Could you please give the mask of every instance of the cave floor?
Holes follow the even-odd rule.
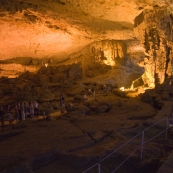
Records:
[[[172,101],[165,101],[164,107],[160,110],[155,110],[151,105],[144,103],[137,99],[132,99],[130,107],[133,107],[134,111],[125,111],[121,113],[119,109],[116,111],[111,109],[110,112],[87,115],[77,115],[69,112],[62,114],[58,110],[50,115],[50,119],[44,118],[41,114],[38,118],[32,119],[28,119],[24,121],[17,123],[14,122],[10,124],[6,123],[4,130],[0,135],[0,158],[2,162],[0,162],[0,171],[7,172],[16,166],[20,170],[20,164],[27,164],[29,168],[30,172],[42,173],[45,172],[54,173],[58,172],[63,173],[77,173],[85,170],[105,157],[147,127],[166,117],[170,112]],[[122,173],[128,171],[128,173],[135,172],[156,172],[169,154],[173,147],[173,141],[171,127],[168,132],[168,137],[169,141],[165,142],[165,133],[156,139],[146,144],[144,148],[143,159],[140,161],[140,149],[122,166],[122,168],[118,171]],[[115,169],[115,161],[117,163],[127,157],[131,151],[129,148],[132,148],[136,145],[140,145],[141,140],[141,136],[137,139],[136,139],[125,148],[117,152],[102,164],[102,171],[105,173]],[[103,95],[96,95],[96,99],[90,98],[89,101],[97,100],[112,103],[112,109],[116,98],[112,93],[107,96]],[[55,153],[56,157],[48,162],[43,161],[43,163],[34,162],[38,157],[44,155],[48,160],[52,152]],[[163,124],[158,125],[145,135],[148,136],[153,133],[159,133],[164,127],[164,121]],[[96,168],[90,172],[97,172]],[[87,103],[77,103],[82,105]],[[133,165],[128,168],[133,162]]]

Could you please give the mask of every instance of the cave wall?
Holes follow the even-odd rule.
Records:
[[[9,59],[0,60],[0,77],[17,77],[22,73],[27,71],[32,72],[37,72],[41,67],[50,66],[68,65],[75,64],[80,64],[82,71],[82,75],[89,77],[94,77],[107,72],[111,69],[124,69],[121,67],[133,69],[131,71],[138,71],[142,76],[143,72],[143,68],[139,67],[137,63],[144,55],[143,50],[139,44],[139,41],[135,40],[128,40],[124,41],[118,40],[100,40],[102,41],[97,41],[90,44],[78,52],[76,52],[66,57],[58,58],[54,57],[48,58],[44,58],[22,57],[17,57]],[[112,75],[117,79],[116,75]],[[126,71],[127,69],[123,72],[126,73]]]
[[[90,63],[92,62],[90,61],[103,63],[112,66],[116,66],[118,62],[119,63],[123,65],[125,62],[125,57],[127,52],[127,48],[126,44],[122,41],[112,40],[102,40],[100,41],[94,42],[91,44],[85,47],[83,50],[76,53],[70,55],[70,59],[75,59],[76,63],[77,62],[81,61],[79,62],[83,63],[83,66],[88,65],[86,64]]]
[[[10,59],[16,57],[50,58],[55,57],[57,58],[66,57],[72,53],[79,51],[87,45],[95,41],[109,39],[115,39],[120,40],[131,39],[134,37],[133,28],[133,24],[128,21],[124,23],[122,19],[116,20],[122,16],[117,16],[117,11],[113,7],[120,8],[113,5],[113,2],[109,0],[102,4],[96,1],[91,2],[87,0],[76,1],[56,0],[11,0],[10,2],[5,0],[0,0],[0,34],[1,40],[0,45],[1,49],[0,54],[0,59]],[[133,12],[129,20],[131,21],[134,16]],[[109,15],[104,10],[111,12]],[[85,11],[87,7],[89,11]],[[109,9],[111,6],[111,11]]]
[[[173,50],[173,46],[172,42],[173,38],[173,24],[172,26],[173,20],[173,18],[170,7],[155,7],[154,9],[150,10],[145,10],[139,15],[135,18],[135,26],[134,30],[136,35],[141,41],[145,49],[145,56],[143,60],[143,65],[145,69],[145,72],[143,76],[143,80],[146,86],[153,87],[158,84],[162,84],[165,80],[168,77],[172,75],[173,66],[173,58],[172,54]]]
[[[87,46],[80,51],[72,54],[66,57],[58,58],[54,57],[48,58],[43,58],[21,57],[17,57],[9,59],[4,60],[0,60],[0,76],[7,76],[11,75],[16,76],[25,71],[36,72],[40,67],[48,65],[53,66],[57,66],[63,64],[67,65],[68,64],[79,63],[83,69],[84,74],[87,69],[92,67],[94,65],[99,65],[103,64],[106,69],[106,65],[111,66],[117,66],[118,64],[125,65],[126,63],[127,46],[123,41],[109,40],[103,40],[101,41],[93,42],[93,43]]]
[[[96,69],[97,71],[100,66],[105,67],[102,69],[103,73],[107,68],[110,69],[110,67],[114,67],[120,65],[125,65],[127,60],[126,58],[127,52],[127,47],[126,43],[122,41],[112,40],[102,40],[100,41],[94,42],[83,49],[81,51],[74,53],[69,56],[69,60],[64,63],[68,64],[75,63],[79,63],[81,66],[83,70],[83,74],[85,75],[89,75],[87,73],[92,70],[93,72],[93,74],[88,76],[92,77],[90,76],[94,77],[96,72]]]
[[[142,77],[145,84],[149,86],[155,86],[155,83],[162,83],[166,77],[171,75],[172,71],[171,56],[172,58],[172,19],[170,7],[162,7],[166,3],[161,1],[150,1],[146,0],[140,1],[136,0],[132,2],[128,0],[120,0],[116,2],[109,0],[100,0],[91,2],[90,0],[11,0],[13,1],[0,0],[0,32],[1,40],[0,45],[1,49],[0,54],[0,59],[6,62],[0,62],[0,76],[4,76],[6,71],[6,76],[18,74],[25,71],[36,71],[41,67],[47,64],[51,64],[58,65],[62,62],[69,63],[80,63],[83,69],[83,73],[87,73],[93,76],[91,72],[99,67],[98,64],[102,64],[105,68],[101,69],[103,72],[108,66],[115,67],[118,65],[127,65],[133,68],[137,62],[142,60],[141,64],[145,67],[145,72]],[[139,15],[135,19],[135,31],[136,35],[141,41],[145,49],[145,58],[143,57],[142,46],[131,46],[133,52],[128,53],[125,42],[129,39],[136,39],[133,30],[133,20],[135,15]],[[27,57],[32,57],[31,63],[22,63],[20,57],[25,60],[30,59]],[[19,57],[17,60],[10,63],[5,60],[14,58]],[[153,10],[152,5],[155,5]],[[150,10],[143,10],[145,9],[152,9]],[[37,65],[37,58],[39,60]]]

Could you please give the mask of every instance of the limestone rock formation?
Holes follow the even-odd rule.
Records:
[[[144,85],[154,88],[156,83],[163,83],[167,76],[170,76],[172,72],[172,19],[172,0],[163,1],[161,0],[154,0],[150,1],[146,0],[141,1],[137,0],[132,1],[126,0],[119,0],[115,2],[111,0],[97,0],[91,3],[89,0],[57,0],[31,0],[27,1],[23,0],[14,0],[10,2],[4,0],[0,0],[0,23],[1,35],[0,67],[1,69],[0,76],[15,77],[26,71],[37,72],[41,66],[58,65],[65,62],[66,64],[79,62],[82,66],[82,72],[90,76],[98,76],[97,71],[92,72],[95,67],[104,71],[108,66],[101,67],[97,65],[92,67],[93,63],[98,62],[111,66],[115,66],[119,63],[122,65],[127,65],[132,68],[138,68],[142,77],[139,76],[135,79],[142,78]],[[75,67],[68,75],[75,77],[73,73],[80,73],[81,70],[74,72]],[[139,68],[138,64],[143,65],[145,73]],[[60,78],[66,79],[63,73]],[[56,75],[51,78],[56,81]],[[136,81],[136,86],[141,85]]]
[[[165,80],[168,77],[172,75],[172,21],[172,14],[171,9],[170,7],[166,7],[162,8],[157,6],[153,9],[147,10],[145,10],[139,15],[135,18],[135,30],[136,34],[140,39],[145,49],[145,57],[143,61],[144,62],[143,64],[145,69],[145,73],[143,76],[143,82],[149,86],[155,86],[155,84],[162,84]]]
[[[163,109],[164,104],[169,102],[170,107],[173,94],[173,0],[0,0],[0,104],[7,114],[7,105],[13,106],[18,103],[35,101],[39,103],[39,119],[28,119],[14,125],[9,123],[1,137],[1,156],[4,156],[0,165],[0,171],[7,172],[42,172],[59,171],[79,173],[107,155],[120,145],[126,142],[135,135],[156,122],[160,118],[167,116],[158,111]],[[164,147],[161,141],[152,141],[145,149],[143,160],[138,159],[136,153],[126,163],[131,165],[132,172],[138,172],[142,170],[153,173],[161,164],[172,147]],[[110,172],[109,168],[127,158],[131,151],[139,141],[135,141],[124,151],[117,151],[102,169],[103,172]],[[60,99],[61,94],[65,94],[66,111],[61,112]],[[160,129],[165,129],[165,125],[157,124],[152,133]],[[89,89],[95,90],[95,95],[89,93]],[[129,166],[125,167],[123,172],[129,172]],[[84,94],[88,96],[87,100],[82,99]],[[169,112],[167,103],[164,111]]]

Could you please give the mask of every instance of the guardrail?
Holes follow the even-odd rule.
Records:
[[[131,156],[138,150],[141,149],[140,152],[140,159],[142,159],[143,155],[144,145],[165,132],[165,139],[167,139],[167,132],[169,128],[169,123],[170,117],[167,117],[163,119],[152,125],[147,128],[146,128],[142,131],[136,135],[127,142],[125,143],[117,149],[115,150],[104,158],[97,163],[92,166],[86,170],[81,173],[87,173],[92,170],[92,169],[97,167],[97,172],[100,173],[101,173],[101,164],[107,159],[122,148],[126,146],[132,141],[137,138],[141,136],[141,144],[137,146],[136,147],[131,153],[128,157],[123,160],[111,173],[115,173]],[[147,137],[145,137],[145,133],[153,127],[159,124],[160,123],[164,121],[166,121],[167,122],[163,125],[167,126],[163,128],[165,129],[163,130],[159,133],[156,135],[152,137],[147,139]]]

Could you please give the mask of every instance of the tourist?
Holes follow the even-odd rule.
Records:
[[[83,102],[84,101],[88,99],[86,94],[84,93],[82,97]]]
[[[172,103],[171,111],[169,117],[169,126],[172,127],[173,125],[173,114],[172,116],[173,112],[173,105]]]
[[[15,112],[15,117],[17,122],[19,122],[19,108],[17,104],[16,103],[14,108]]]
[[[64,94],[61,94],[60,97],[60,101],[61,113],[64,113],[65,111],[65,101]]]
[[[28,119],[29,113],[30,115],[29,111],[29,107],[27,103],[24,103],[24,107],[25,115],[25,119]]]
[[[88,88],[88,96],[90,97],[92,95],[92,91],[91,88]]]
[[[9,104],[7,107],[7,112],[9,124],[10,123],[13,121],[12,118],[11,106]]]
[[[22,119],[21,107],[21,103],[19,103],[18,106],[19,117],[19,121],[23,120]]]
[[[107,94],[107,88],[106,84],[103,84],[102,89],[103,92],[106,96]]]
[[[46,118],[46,114],[44,110],[43,112],[43,116],[44,120]]]
[[[31,118],[34,118],[34,107],[32,102],[29,102],[29,112],[31,116]]]
[[[108,95],[108,93],[110,89],[110,87],[106,87],[105,94],[107,97]]]
[[[35,117],[38,117],[38,102],[36,101],[34,101],[34,111]]]
[[[22,122],[24,119],[25,121],[25,111],[24,104],[22,102],[20,105],[21,117]]]
[[[1,126],[1,131],[5,130],[4,129],[4,113],[2,105],[0,108],[0,112]]]
[[[92,92],[92,94],[95,100],[95,89],[93,89]]]

